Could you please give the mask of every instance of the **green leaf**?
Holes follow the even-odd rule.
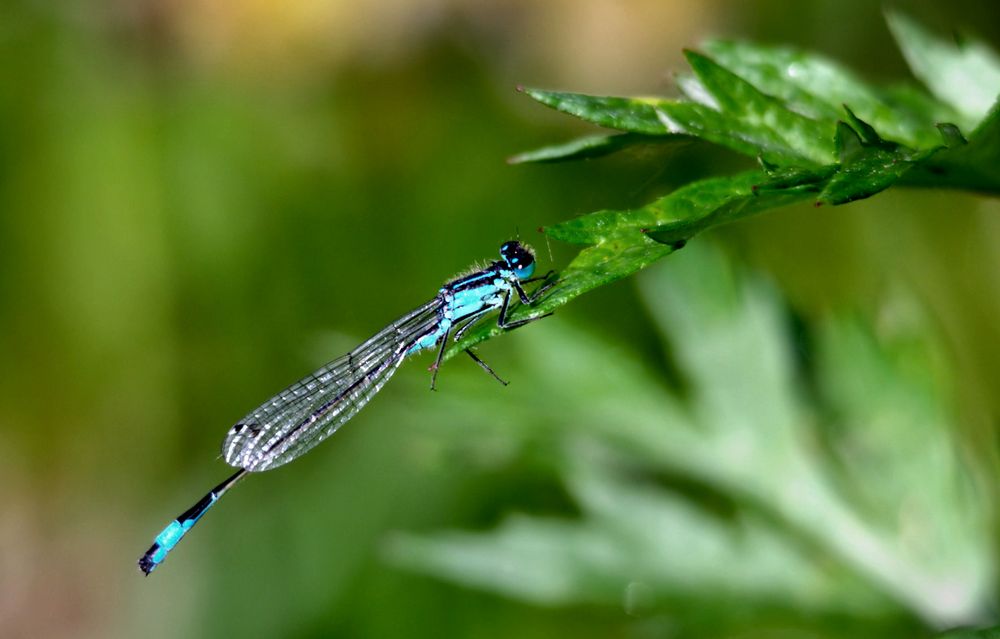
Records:
[[[644,144],[661,144],[683,140],[686,136],[654,136],[635,133],[623,133],[612,135],[599,135],[582,137],[567,143],[541,148],[536,150],[515,155],[508,159],[508,164],[537,163],[547,163],[585,159],[592,159],[605,156],[626,148]]]
[[[938,99],[950,105],[966,118],[962,123],[967,127],[973,126],[981,120],[994,104],[1000,94],[1000,57],[985,44],[974,39],[966,38],[961,42],[947,42],[936,37],[916,22],[901,12],[891,10],[886,12],[888,24],[913,73],[925,84]]]
[[[689,226],[693,229],[690,234],[678,236],[673,241],[689,239],[695,232],[693,224],[739,198],[752,198],[754,186],[765,181],[766,177],[759,171],[751,171],[737,176],[705,179],[685,186],[643,207],[625,211],[601,211],[556,224],[544,229],[551,238],[566,242],[581,244],[597,244],[613,237],[655,229],[664,225],[672,224],[679,228]]]
[[[592,96],[574,93],[547,91],[525,87],[525,93],[542,104],[600,126],[628,132],[650,135],[662,135],[683,133],[683,131],[671,129],[658,112],[657,108],[667,101],[657,98],[629,98]]]
[[[753,156],[760,155],[775,162],[811,165],[826,163],[833,159],[832,128],[789,110],[778,100],[759,92],[751,85],[703,56],[688,51],[688,57],[712,101],[708,104],[652,98],[617,98],[527,89],[525,93],[543,104],[601,126],[647,135],[693,135]]]
[[[774,139],[773,145],[791,156],[800,156],[816,164],[826,164],[834,159],[830,127],[814,119],[789,110],[781,100],[767,95],[742,78],[721,66],[711,59],[693,51],[685,51],[686,58],[712,101],[712,106],[733,119],[732,126],[757,139]]]
[[[789,108],[821,121],[835,121],[842,116],[842,105],[846,104],[862,118],[889,137],[914,147],[932,147],[940,142],[932,123],[957,118],[954,111],[920,93],[901,88],[887,91],[871,87],[845,68],[819,55],[784,47],[770,47],[745,42],[709,41],[704,48],[721,64],[767,93],[783,99]]]
[[[780,133],[774,129],[752,122],[745,122],[730,114],[720,112],[711,106],[689,102],[677,101],[663,101],[657,105],[657,113],[672,131],[697,137],[729,148],[739,153],[750,156],[761,156],[768,160],[779,164],[810,165],[815,163],[789,146]]]

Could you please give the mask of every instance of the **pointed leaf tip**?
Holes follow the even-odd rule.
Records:
[[[967,145],[969,141],[966,139],[957,125],[950,123],[938,123],[936,126],[940,133],[946,147],[951,148]]]
[[[846,103],[842,106],[846,113],[849,122],[851,126],[859,135],[862,142],[868,145],[879,145],[884,142],[881,137],[871,125],[857,117]]]
[[[835,140],[835,144],[840,164],[849,164],[854,160],[862,155],[863,151],[864,143],[859,133],[844,121],[838,121],[836,127]]]

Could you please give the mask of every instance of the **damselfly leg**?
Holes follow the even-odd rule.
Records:
[[[463,351],[468,354],[473,360],[496,380],[505,386],[507,386],[509,382],[508,382],[497,375],[489,365],[477,356],[475,354],[471,349],[468,348]]]
[[[513,282],[512,288],[517,291],[521,303],[529,306],[534,304],[555,284],[555,280],[546,283],[528,295],[519,284],[548,280],[555,272],[551,270],[542,277],[528,279],[521,282]],[[509,289],[504,295],[497,323],[498,327],[504,330],[513,330],[539,319],[550,316],[551,312],[522,320],[508,322],[507,317],[512,294]],[[467,331],[474,326],[485,313],[478,313],[471,317],[454,333],[453,340],[456,342],[460,341]],[[464,350],[474,361],[499,382],[506,386],[508,382],[498,376],[490,366],[469,349]],[[437,361],[434,366],[434,377],[436,377],[436,371],[444,352],[444,341],[439,352]],[[435,382],[432,378],[432,390]]]

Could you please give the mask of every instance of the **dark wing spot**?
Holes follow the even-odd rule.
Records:
[[[261,429],[258,425],[242,423],[238,423],[232,427],[230,431],[231,435],[240,435],[249,434],[249,436],[253,437],[260,433]]]

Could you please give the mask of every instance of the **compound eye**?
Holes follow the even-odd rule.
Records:
[[[520,279],[527,279],[531,277],[535,269],[535,259],[533,254],[529,251],[519,247],[519,250],[509,259],[509,263],[515,274]]]
[[[523,245],[520,242],[512,240],[504,243],[500,248],[500,254],[504,261],[519,279],[526,279],[530,278],[534,271],[535,266],[534,264],[535,260],[534,255],[530,248]]]

